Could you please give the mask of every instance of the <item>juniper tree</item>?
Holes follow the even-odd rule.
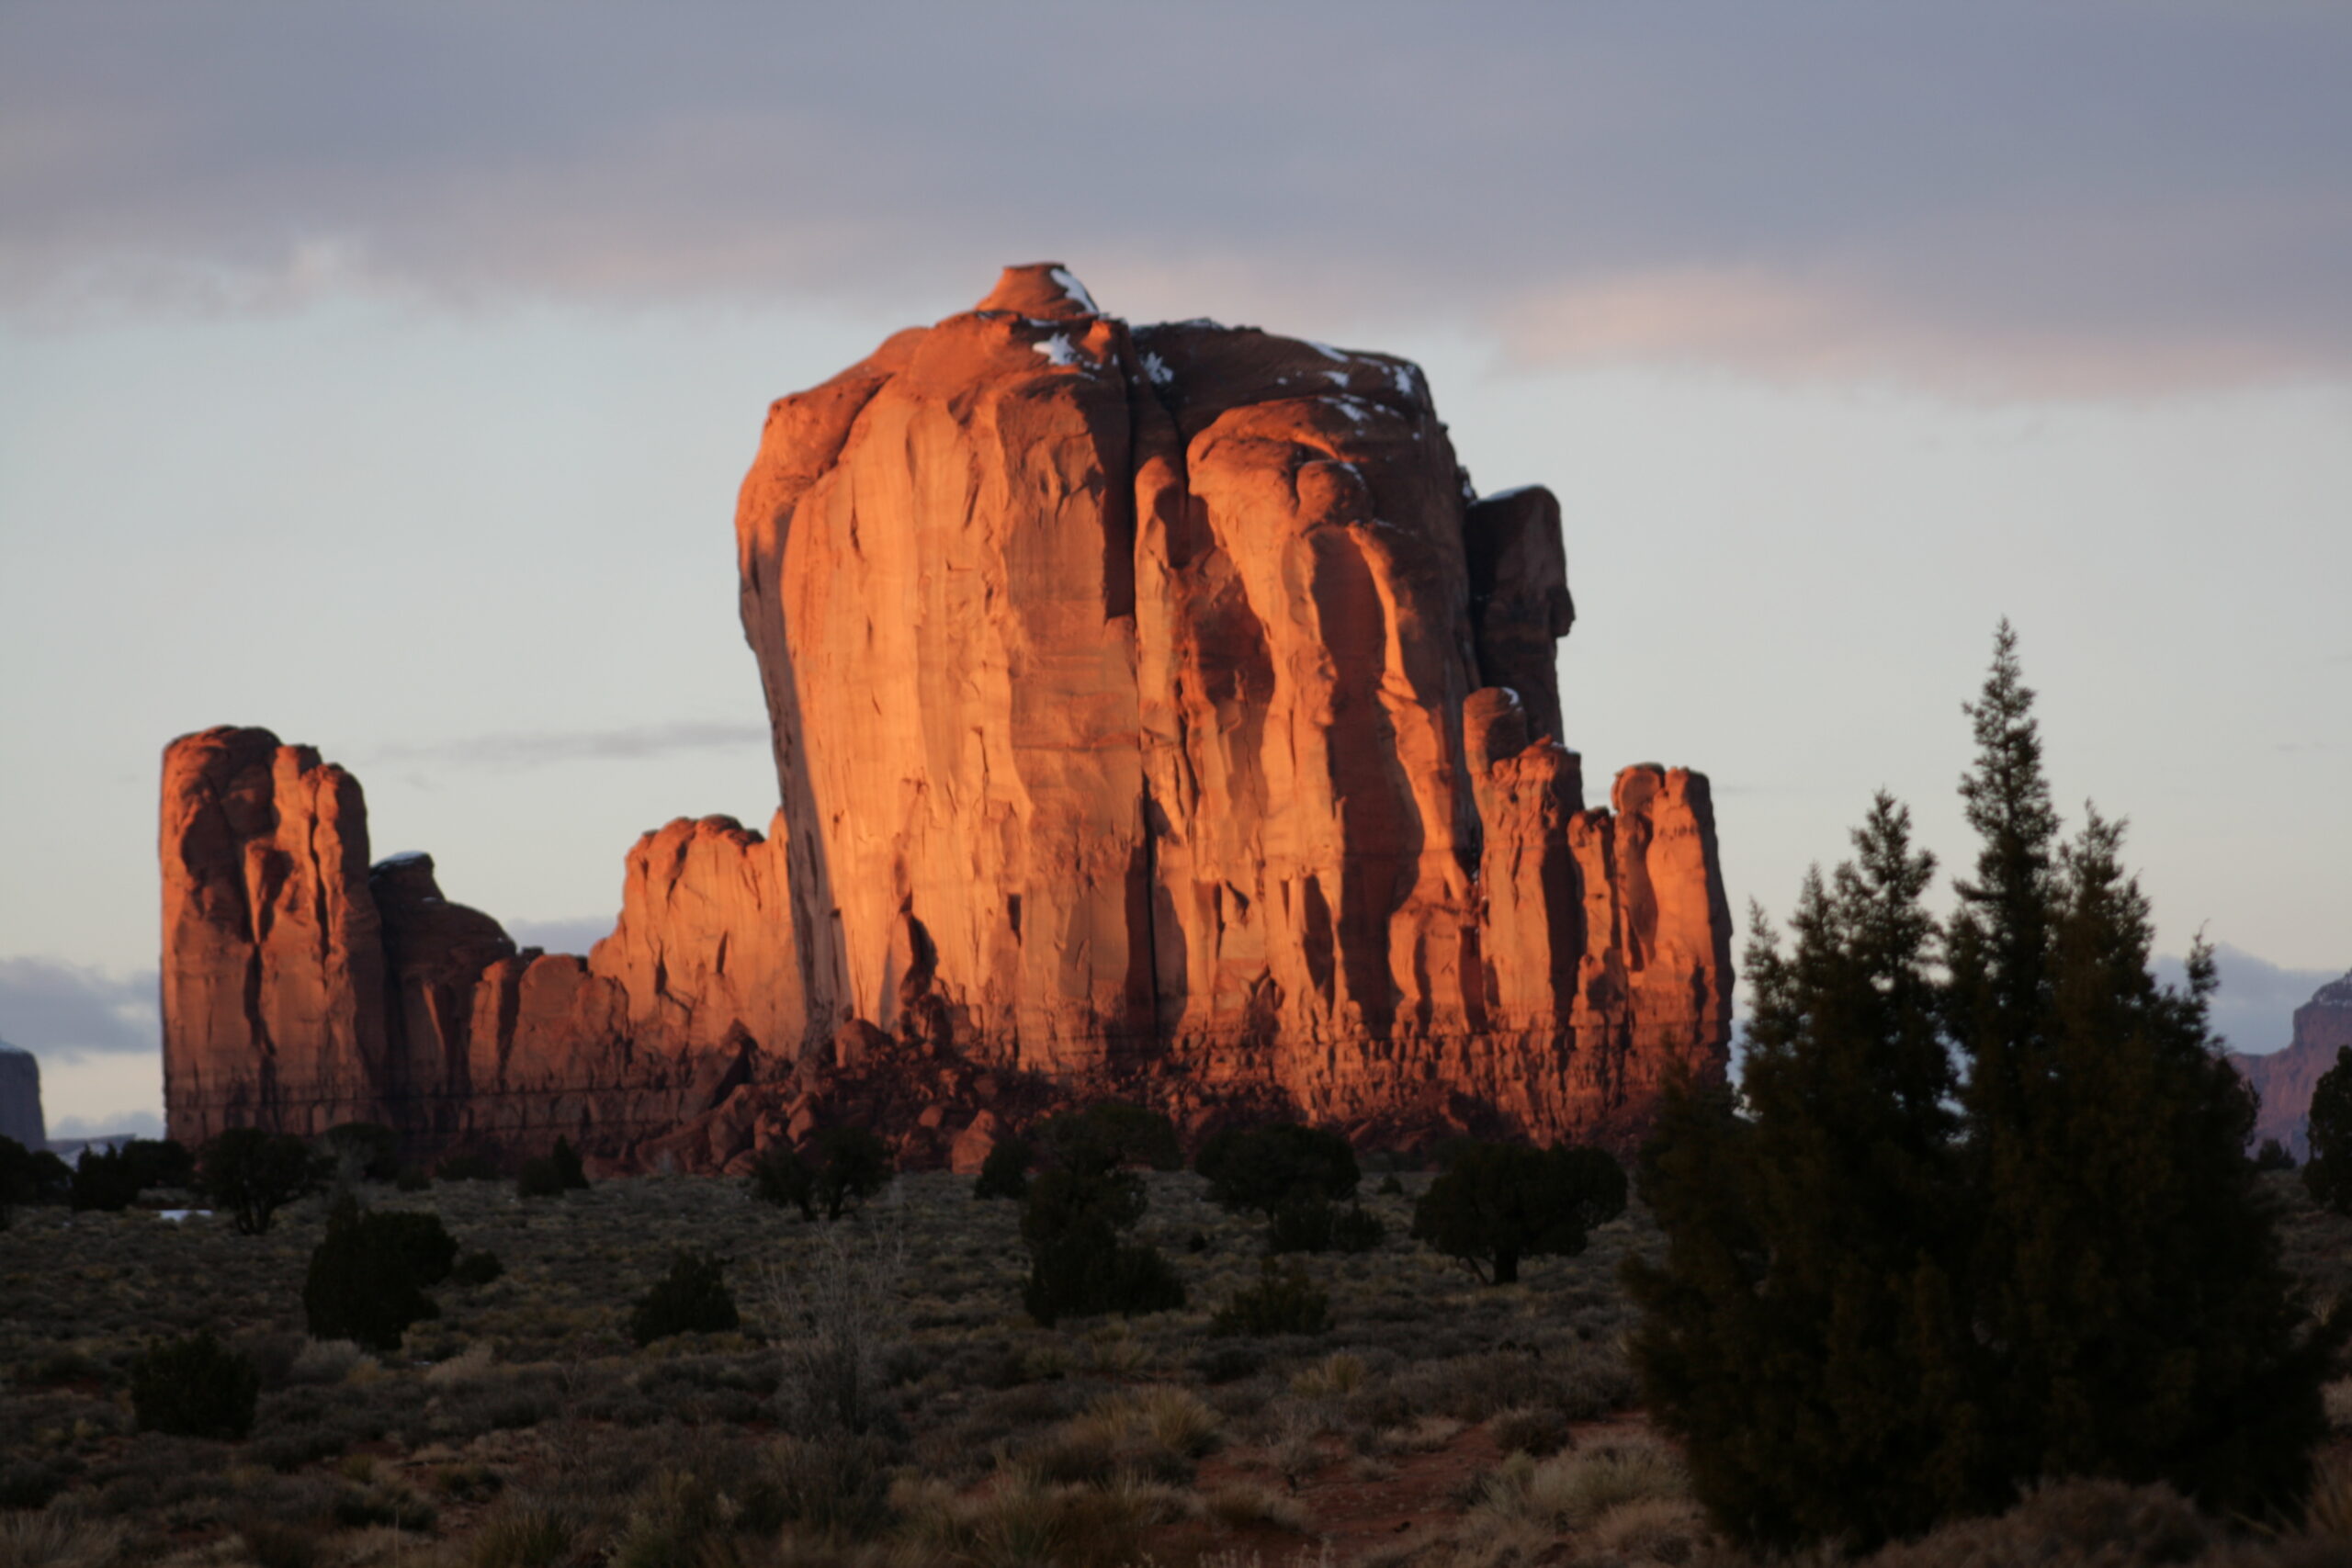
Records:
[[[1952,1072],[1938,1024],[1937,926],[1921,901],[1934,874],[1933,856],[1911,847],[1909,813],[1883,792],[1853,837],[1858,858],[1804,883],[1786,954],[1758,909],[1745,966],[1750,996],[1739,1110],[1727,1088],[1681,1083],[1670,1089],[1645,1168],[1643,1188],[1671,1243],[1663,1265],[1629,1267],[1629,1280],[1645,1313],[1633,1348],[1657,1418],[1685,1441],[1698,1494],[1722,1526],[1743,1540],[1770,1546],[1835,1538],[1860,1547],[1921,1530],[1939,1517],[1978,1502],[1975,1457],[1985,1437],[1954,1281],[1966,1235],[1953,1150]]]
[[[2169,1483],[2211,1507],[2259,1515],[2299,1497],[2323,1424],[2317,1385],[2340,1336],[2307,1323],[2280,1263],[2273,1222],[2243,1152],[2254,1105],[2207,1028],[2214,965],[2201,942],[2191,953],[2185,993],[2159,987],[2150,972],[2150,905],[2120,862],[2121,828],[2093,812],[2072,842],[2062,842],[2013,633],[2004,622],[1973,721],[1977,755],[1962,794],[1980,850],[1945,932],[1941,981],[1919,900],[1929,873],[1894,803],[1881,799],[1858,839],[1859,863],[1805,886],[1787,960],[1761,930],[1747,960],[1753,998],[1741,1112],[1727,1089],[1681,1086],[1668,1094],[1645,1165],[1645,1190],[1670,1242],[1664,1266],[1631,1270],[1646,1312],[1635,1351],[1653,1405],[1689,1445],[1699,1495],[1731,1534],[1765,1544],[1832,1538],[1860,1546],[1962,1510],[1996,1509],[2041,1478],[2078,1473]]]
[[[2121,827],[2093,811],[2059,856],[2048,919],[2047,1006],[2023,1042],[1979,1035],[1973,1068],[1991,1055],[2010,1075],[2001,1092],[1967,1095],[1969,1144],[1983,1206],[1973,1290],[1978,1335],[1997,1363],[1996,1414],[2001,1473],[2018,1482],[2046,1474],[2107,1474],[2132,1481],[2164,1480],[2215,1509],[2257,1514],[2299,1499],[2324,1423],[2318,1391],[2334,1339],[2303,1327],[2267,1204],[2244,1150],[2256,1114],[2252,1095],[2210,1035],[2206,1002],[2216,983],[2211,951],[2200,942],[2190,951],[2187,992],[2159,987],[2150,972],[2150,904],[2120,863]]]
[[[2306,1188],[2316,1201],[2338,1213],[2352,1213],[2352,1047],[2339,1047],[2334,1065],[2316,1081],[2311,1102],[2308,1123],[2309,1156],[2301,1173]]]

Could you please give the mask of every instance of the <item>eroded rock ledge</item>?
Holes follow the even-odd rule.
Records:
[[[1396,1145],[1462,1128],[1623,1139],[1640,1126],[1665,1073],[1721,1071],[1728,1038],[1729,930],[1704,776],[1645,764],[1620,773],[1608,808],[1587,808],[1552,657],[1573,619],[1556,502],[1539,488],[1477,499],[1412,364],[1202,321],[1136,327],[1102,313],[1064,269],[1013,267],[977,310],[896,335],[865,363],[773,407],[737,515],[742,618],[767,694],[782,803],[764,836],[725,818],[673,821],[629,851],[618,924],[584,959],[517,949],[492,919],[445,900],[423,856],[370,864],[358,782],[262,729],[215,729],[173,742],[164,762],[166,1096],[175,1136],[248,1120],[309,1130],[356,1116],[391,1122],[424,1146],[474,1141],[533,1147],[563,1132],[613,1161],[721,1169],[833,1119],[877,1123],[916,1161],[973,1163],[998,1129],[1064,1099],[1120,1092],[1162,1104],[1196,1134],[1223,1116],[1293,1111]]]

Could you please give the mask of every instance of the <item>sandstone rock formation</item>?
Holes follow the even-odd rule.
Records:
[[[45,1145],[47,1135],[41,1100],[38,1060],[29,1053],[0,1041],[0,1134],[36,1151]]]
[[[2352,1046],[2352,972],[2319,988],[2308,1003],[2295,1010],[2290,1044],[2276,1053],[2252,1055],[2233,1054],[2231,1060],[2259,1096],[2259,1109],[2252,1140],[2257,1147],[2264,1139],[2276,1138],[2300,1160],[2308,1156],[2308,1123],[2311,1100],[2319,1077],[2335,1066],[2337,1050]]]
[[[619,924],[584,960],[516,951],[492,920],[441,899],[428,861],[367,865],[356,783],[262,731],[213,730],[175,743],[165,761],[165,1010],[174,1131],[266,1113],[305,1127],[363,1114],[434,1140],[535,1141],[566,1130],[613,1158],[721,1168],[843,1116],[888,1126],[914,1157],[969,1164],[998,1132],[1057,1100],[1119,1092],[1167,1106],[1195,1131],[1231,1114],[1299,1113],[1399,1144],[1468,1126],[1552,1137],[1626,1134],[1670,1070],[1720,1071],[1728,1037],[1729,932],[1704,777],[1645,764],[1619,775],[1608,808],[1589,808],[1565,728],[1553,649],[1573,622],[1557,502],[1539,488],[1476,498],[1414,365],[1202,321],[1137,328],[1102,313],[1063,268],[1013,267],[976,310],[893,337],[865,363],[773,406],[736,519],[742,620],[767,694],[781,803],[766,836],[723,818],[673,822],[629,852]]]

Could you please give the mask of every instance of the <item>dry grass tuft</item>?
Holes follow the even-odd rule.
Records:
[[[0,1568],[106,1568],[117,1561],[124,1533],[119,1524],[92,1522],[67,1517],[52,1511],[0,1513]]]

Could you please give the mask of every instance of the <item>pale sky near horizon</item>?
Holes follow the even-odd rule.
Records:
[[[2202,931],[2224,946],[2222,1025],[2242,1050],[2279,1046],[2291,1006],[2352,963],[2352,12],[2312,5],[1516,6],[543,6],[290,7],[216,4],[0,6],[0,1036],[41,1055],[51,1122],[67,1132],[153,1114],[156,754],[174,734],[234,721],[314,744],[364,780],[376,852],[430,850],[446,890],[535,939],[577,947],[611,922],[628,843],[671,816],[726,812],[763,826],[775,802],[755,670],[735,623],[731,509],[768,399],[829,377],[895,328],[970,305],[1003,263],[1057,257],[1132,319],[1206,315],[1417,357],[1481,490],[1542,481],[1561,495],[1579,620],[1561,656],[1566,721],[1595,795],[1619,766],[1666,760],[1712,775],[1731,896],[1784,912],[1807,863],[1836,860],[1874,787],[1903,795],[1948,866],[1970,853],[1953,795],[1995,622],[2017,623],[2061,803],[2123,815],[2167,953]]]

